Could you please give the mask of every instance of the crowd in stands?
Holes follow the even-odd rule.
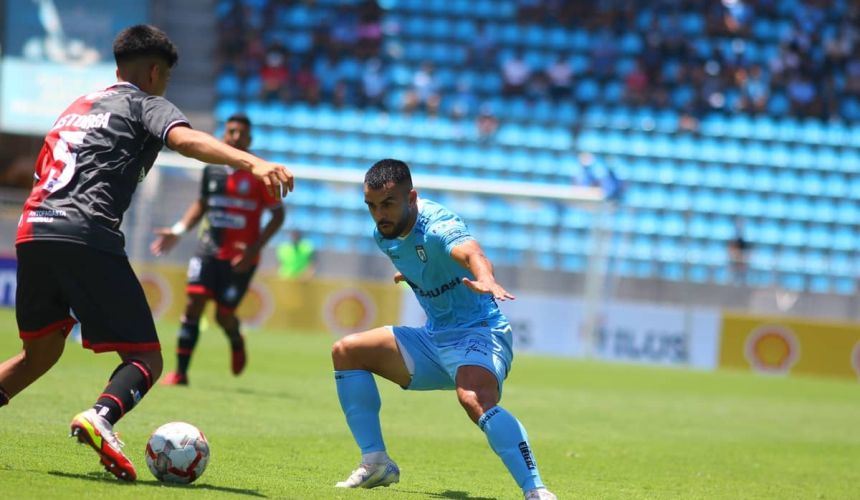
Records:
[[[593,39],[586,68],[574,69],[570,55],[562,52],[543,68],[531,65],[521,49],[500,57],[500,43],[486,24],[478,24],[468,43],[467,65],[471,70],[498,71],[503,80],[503,96],[568,99],[578,79],[594,78],[603,83],[619,78],[624,84],[622,103],[634,106],[673,107],[695,117],[711,111],[766,113],[773,99],[784,101],[789,114],[827,119],[840,116],[840,96],[860,94],[860,4],[843,0],[803,0],[784,2],[773,0],[598,0],[590,3],[559,0],[517,0],[517,23],[587,30]],[[421,64],[411,77],[411,86],[396,103],[386,98],[392,84],[390,64],[403,56],[396,47],[386,51],[385,36],[403,36],[402,28],[386,22],[386,13],[375,0],[363,0],[330,8],[328,15],[315,19],[309,50],[291,53],[284,38],[291,35],[276,26],[283,12],[299,4],[316,9],[314,0],[276,0],[253,2],[235,0],[221,11],[221,64],[243,77],[259,75],[262,100],[329,102],[337,105],[435,113],[444,110],[454,116],[477,116],[491,113],[469,79],[459,78],[451,88],[442,88],[432,62]],[[619,70],[622,37],[635,32],[641,41],[633,62]],[[778,49],[760,55],[761,39],[773,35]],[[700,37],[690,36],[695,28],[701,29]]]

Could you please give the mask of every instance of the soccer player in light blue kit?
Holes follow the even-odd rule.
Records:
[[[399,481],[400,470],[387,454],[381,431],[379,416],[381,402],[373,373],[410,390],[455,389],[460,403],[468,415],[486,435],[492,449],[500,457],[527,499],[557,499],[543,486],[525,429],[514,416],[498,404],[503,383],[510,369],[512,358],[512,337],[509,322],[496,305],[496,300],[513,300],[513,296],[495,281],[491,264],[460,218],[439,204],[416,196],[407,164],[399,160],[385,159],[374,164],[366,173],[364,185],[365,200],[376,226],[374,237],[381,250],[388,255],[397,270],[394,281],[409,283],[428,318],[424,327],[383,327],[347,336],[335,343],[332,352],[338,396],[349,427],[362,453],[361,465],[346,479],[335,486],[346,488],[387,486]]]

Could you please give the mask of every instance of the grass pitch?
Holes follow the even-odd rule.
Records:
[[[156,387],[117,427],[141,478],[134,484],[121,483],[102,470],[94,453],[66,437],[71,416],[92,404],[118,360],[113,354],[95,355],[71,343],[54,369],[0,411],[0,498],[274,498],[355,499],[386,498],[514,499],[522,497],[480,432],[461,411],[453,392],[406,392],[381,379],[382,421],[389,452],[402,468],[401,482],[389,488],[345,492],[331,487],[357,465],[359,456],[337,403],[329,357],[330,336],[257,331],[249,333],[249,368],[239,379],[229,374],[227,342],[218,330],[204,331],[190,371],[191,387]],[[860,497],[860,389],[856,381],[801,378],[768,378],[736,373],[711,373],[518,356],[506,385],[503,402],[528,428],[544,480],[560,498],[817,498],[840,499]],[[143,455],[147,437],[158,425],[175,420],[189,421],[204,430],[213,453],[207,471],[195,484],[181,487],[160,485],[149,473]],[[0,359],[13,355],[19,349],[13,312],[3,310],[0,321],[6,333],[0,340]],[[176,323],[159,324],[168,369],[172,368]]]

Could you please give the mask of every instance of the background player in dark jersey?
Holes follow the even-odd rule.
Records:
[[[192,129],[184,115],[163,97],[172,69],[178,58],[175,46],[161,30],[141,24],[122,31],[113,43],[119,83],[79,98],[64,111],[47,135],[35,167],[35,184],[23,208],[16,242],[18,282],[16,297],[16,317],[24,350],[0,364],[0,407],[49,370],[61,357],[68,332],[76,321],[81,322],[82,344],[96,352],[117,351],[122,361],[93,407],[72,418],[71,433],[98,453],[104,467],[120,479],[135,480],[134,466],[122,452],[112,426],[143,398],[163,369],[160,346],[147,300],[125,254],[121,223],[138,183],[145,177],[164,144],[181,154],[209,163],[228,164],[250,172],[263,180],[272,193],[292,190],[294,177],[284,166],[270,163],[223,143],[209,135]]]
[[[264,185],[247,172],[220,165],[209,165],[204,168],[199,199],[190,205],[181,220],[172,227],[156,230],[158,236],[151,246],[152,253],[159,256],[173,248],[182,234],[206,216],[198,250],[189,263],[188,273],[187,302],[178,336],[177,353],[177,370],[164,376],[162,383],[168,385],[186,385],[188,381],[187,369],[199,335],[199,321],[208,300],[213,298],[217,305],[216,320],[227,336],[231,347],[231,368],[234,375],[239,375],[245,366],[247,358],[239,321],[235,312],[246,292],[256,268],[261,250],[282,225],[286,214],[281,201],[267,192]],[[245,115],[232,115],[226,122],[223,139],[227,144],[246,151],[251,142],[251,122]],[[261,217],[265,208],[271,210],[271,217],[264,229],[260,230]]]

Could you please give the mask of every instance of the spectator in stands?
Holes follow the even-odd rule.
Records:
[[[561,99],[570,98],[573,86],[573,69],[570,63],[570,57],[564,54],[560,54],[557,58],[546,70],[546,74],[549,84],[549,92],[552,98],[557,101]]]
[[[741,91],[741,97],[740,106],[742,110],[749,111],[756,113],[761,113],[766,110],[769,99],[769,83],[760,66],[754,65],[747,71],[744,69],[739,69],[736,73],[737,84]]]
[[[746,283],[748,268],[750,245],[744,234],[744,225],[742,219],[736,218],[734,223],[735,227],[735,235],[728,243],[729,266],[733,282],[740,285]]]
[[[327,102],[333,102],[337,84],[341,79],[340,69],[338,57],[336,51],[329,51],[326,55],[318,59],[315,64],[315,71],[320,83],[320,93],[322,101]]]
[[[338,80],[335,84],[334,91],[333,89],[332,104],[337,108],[343,108],[354,103],[353,97],[350,86],[343,80]]]
[[[847,92],[852,93],[856,96],[860,96],[860,54],[855,54],[853,58],[849,60],[846,66],[846,86],[845,88]]]
[[[540,21],[543,15],[543,10],[544,8],[542,0],[517,0],[517,12],[518,20],[523,23],[532,23]]]
[[[280,99],[284,101],[290,101],[290,89],[289,85],[290,77],[290,73],[287,64],[287,52],[282,46],[275,44],[267,52],[265,62],[261,70],[260,75],[262,83],[262,91],[261,99],[268,100]]]
[[[320,99],[320,83],[314,72],[313,65],[310,60],[305,60],[300,67],[295,78],[295,95],[306,102],[315,105],[319,103]]]
[[[754,13],[752,6],[748,5],[744,0],[722,0],[722,3],[725,8],[724,21],[726,29],[731,33],[737,35],[748,36]]]
[[[384,100],[388,86],[388,79],[383,67],[381,60],[377,58],[371,58],[365,62],[362,73],[362,89],[360,106],[365,107],[373,107],[381,109],[385,109],[385,104]]]
[[[603,28],[597,35],[592,45],[591,56],[591,70],[598,78],[610,78],[614,73],[618,52],[616,39],[608,28]]]
[[[640,106],[647,103],[649,95],[649,86],[648,75],[641,61],[637,60],[633,68],[625,77],[625,97],[629,104]]]
[[[594,171],[595,159],[592,153],[585,151],[583,151],[578,154],[578,160],[580,167],[580,172],[576,182],[577,185],[588,187],[600,187],[600,182]]]
[[[412,87],[405,95],[403,110],[406,112],[411,112],[419,108],[423,108],[428,114],[437,114],[441,98],[439,92],[439,86],[435,76],[433,64],[425,61],[420,67],[413,76]]]
[[[602,189],[605,197],[608,200],[617,202],[621,200],[625,187],[623,183],[617,176],[613,169],[606,163],[596,158],[592,153],[585,151],[581,151],[578,155],[578,160],[580,167],[580,174],[575,180],[574,184],[586,187],[597,187]]]
[[[495,39],[489,32],[483,22],[479,21],[474,35],[471,39],[468,49],[468,62],[470,66],[478,68],[485,68],[493,63],[496,59],[497,43]]]
[[[487,104],[481,105],[481,108],[476,122],[479,140],[482,142],[486,142],[492,140],[499,127],[499,121],[491,106]]]
[[[356,47],[356,55],[362,58],[375,57],[379,55],[383,35],[381,17],[382,11],[375,0],[365,0],[359,7],[359,22],[357,26],[357,33],[358,39]]]
[[[518,50],[512,57],[503,62],[502,67],[502,73],[504,86],[503,91],[505,94],[511,96],[524,94],[527,85],[531,77],[532,70],[525,59],[522,51]]]
[[[351,5],[340,5],[329,27],[329,35],[328,39],[332,49],[339,54],[343,54],[352,52],[358,41],[359,37],[358,27],[359,21],[357,14]]]
[[[472,88],[471,80],[464,76],[457,80],[455,93],[450,98],[450,113],[453,118],[458,119],[470,116],[474,116],[478,110],[478,99]]]
[[[817,91],[811,80],[804,73],[797,71],[792,75],[786,88],[793,112],[799,115],[820,115],[821,111],[818,99]]]

